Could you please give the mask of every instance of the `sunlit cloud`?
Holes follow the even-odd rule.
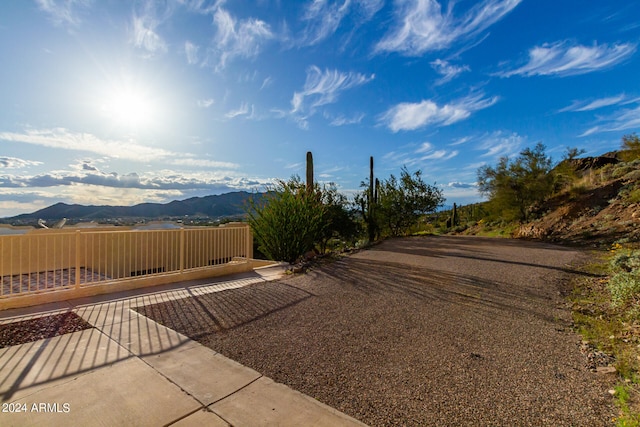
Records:
[[[426,52],[437,51],[449,48],[455,43],[461,40],[465,40],[482,32],[501,19],[515,8],[523,0],[486,0],[473,7],[461,16],[454,16],[454,7],[456,2],[449,3],[447,10],[443,11],[439,2],[435,0],[414,0],[396,2],[395,21],[392,29],[375,46],[375,52],[397,52],[411,56],[419,56]]]
[[[470,117],[473,112],[487,108],[493,105],[498,101],[498,97],[485,98],[483,94],[474,94],[447,104],[439,105],[435,102],[431,100],[424,100],[418,103],[401,103],[394,106],[381,116],[381,122],[385,123],[389,129],[394,132],[419,129],[428,126],[447,126]]]
[[[271,180],[243,177],[227,172],[213,172],[209,171],[193,172],[176,171],[167,169],[151,172],[140,173],[132,172],[122,174],[115,172],[105,172],[98,169],[88,170],[80,170],[75,167],[68,170],[59,170],[33,175],[0,175],[0,183],[5,191],[10,188],[44,188],[89,185],[98,187],[119,188],[133,188],[141,190],[207,190],[216,191],[223,189],[230,191],[237,189],[250,189],[260,185],[269,184]]]
[[[558,111],[561,112],[578,112],[589,111],[598,109],[609,106],[621,104],[625,101],[626,97],[624,94],[612,97],[603,98],[591,101],[575,101],[570,105]]]
[[[36,0],[39,9],[46,13],[51,21],[56,25],[64,25],[75,26],[81,23],[81,19],[79,15],[80,10],[87,7],[91,4],[91,0]]]
[[[534,47],[529,52],[529,61],[521,67],[513,70],[496,73],[502,77],[510,77],[515,75],[526,76],[546,75],[567,76],[584,74],[610,68],[629,58],[635,53],[637,44],[625,43],[611,45],[595,43],[591,46],[575,45],[565,41],[558,42]]]
[[[351,117],[347,117],[340,115],[332,119],[330,123],[329,122],[330,126],[341,126],[357,124],[361,123],[366,114],[360,113]]]
[[[212,98],[209,98],[205,99],[197,100],[197,106],[201,108],[208,108],[212,105],[214,104],[214,100]]]
[[[172,164],[178,166],[199,167],[204,168],[231,169],[236,169],[240,166],[236,163],[219,161],[199,158],[183,158],[181,159],[175,159],[170,162]]]
[[[168,49],[165,41],[156,33],[156,29],[158,22],[148,15],[143,16],[134,16],[133,21],[133,43],[135,47],[143,49],[152,54],[159,54],[166,53]]]
[[[22,133],[0,132],[0,140],[10,141],[61,149],[95,153],[110,158],[117,158],[140,162],[158,161],[168,164],[195,166],[198,162],[207,162],[206,159],[199,159],[190,153],[178,152],[141,145],[132,140],[124,141],[105,140],[88,133],[74,133],[62,128],[39,130],[29,129]],[[222,162],[217,166],[224,167],[234,167],[232,163]],[[212,166],[216,163],[209,163],[208,166]]]
[[[473,139],[473,138],[469,136],[464,136],[466,137],[461,137],[456,139],[450,144],[448,145],[452,146],[455,146],[464,144],[468,142]]]
[[[248,119],[254,117],[254,105],[250,105],[247,103],[242,103],[239,108],[230,111],[225,114],[225,117],[230,119],[235,118],[241,116],[247,116]]]
[[[631,129],[636,129],[640,128],[640,106],[636,106],[635,108],[622,110],[616,112],[609,116],[600,118],[600,124],[589,129],[580,135],[578,136],[583,137],[602,132],[623,131]]]
[[[252,58],[259,54],[265,42],[275,37],[266,21],[255,19],[248,19],[239,21],[228,12],[222,8],[218,8],[214,14],[214,23],[216,27],[216,33],[211,50],[217,58],[216,69],[223,69],[229,61],[237,57],[244,58]]]
[[[469,67],[465,65],[461,66],[453,65],[446,61],[439,59],[431,62],[430,64],[435,71],[442,76],[441,78],[436,81],[436,85],[441,85],[446,83],[452,80],[456,77],[462,73],[466,71],[470,71]]]
[[[481,137],[477,149],[485,152],[480,157],[489,157],[495,159],[506,156],[510,156],[519,152],[525,138],[514,132],[510,134],[501,131],[497,131]]]
[[[459,152],[457,150],[449,151],[442,149],[436,150],[432,143],[424,142],[416,149],[414,153],[419,155],[415,160],[419,161],[430,160],[448,160],[458,155]]]
[[[335,102],[341,92],[368,83],[376,77],[373,74],[368,76],[360,73],[351,72],[345,73],[335,70],[330,70],[326,69],[322,71],[316,66],[311,66],[307,71],[307,77],[303,89],[299,92],[295,92],[291,101],[292,108],[291,112],[294,113],[317,107]]]
[[[327,0],[312,0],[305,9],[302,20],[305,24],[305,29],[298,42],[299,44],[307,46],[316,44],[333,35],[339,27],[344,18],[350,13],[356,13],[361,21],[365,22],[369,20],[383,7],[384,0],[361,0],[351,1],[347,0],[343,2],[331,2]]]
[[[0,156],[0,168],[14,169],[40,165],[44,163],[37,161],[26,160],[18,158],[12,157]]]
[[[270,76],[264,79],[259,90],[262,90],[272,85],[274,80],[274,79]]]
[[[185,52],[187,58],[187,62],[190,64],[196,64],[199,62],[198,59],[198,53],[199,47],[189,41],[186,41],[184,46]]]
[[[451,151],[444,149],[437,149],[431,142],[422,142],[417,148],[412,151],[392,151],[385,154],[382,158],[386,161],[390,162],[394,165],[412,167],[423,165],[427,162],[435,160],[444,161],[449,160],[455,157],[460,153],[456,150]]]
[[[307,45],[313,45],[333,34],[346,14],[349,12],[350,2],[346,0],[343,4],[331,3],[325,0],[314,0],[308,6],[302,19],[305,21],[305,33],[302,39],[302,44]]]

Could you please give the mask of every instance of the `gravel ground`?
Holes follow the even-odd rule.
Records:
[[[277,281],[139,308],[138,311],[265,375],[313,397],[372,426],[384,425],[609,426],[617,412],[607,391],[613,386],[616,376],[591,373],[580,350],[580,339],[571,329],[571,315],[563,296],[569,275],[578,273],[570,266],[584,257],[579,251],[555,246],[508,240],[471,237],[420,237],[391,240],[299,275]]]
[[[86,329],[93,327],[73,312],[67,312],[59,314],[21,321],[4,324],[0,324],[0,348],[12,346],[49,338]]]

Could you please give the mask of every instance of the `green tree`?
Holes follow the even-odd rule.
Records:
[[[260,251],[271,259],[294,263],[306,253],[314,248],[323,235],[325,225],[325,208],[321,200],[321,195],[316,185],[310,192],[298,177],[294,176],[287,182],[279,180],[260,202],[251,200],[247,209],[248,218]]]
[[[417,223],[422,215],[433,212],[444,203],[443,191],[436,187],[427,184],[423,181],[421,170],[416,171],[412,174],[403,166],[399,180],[392,174],[389,179],[381,181],[379,188],[376,218],[380,229],[393,236],[399,236],[407,233],[409,229]]]
[[[640,159],[640,138],[634,133],[632,134],[624,135],[622,138],[622,157],[624,161],[632,161],[636,159]]]
[[[507,157],[501,157],[495,167],[486,165],[478,169],[478,186],[481,193],[487,196],[494,212],[498,212],[503,219],[516,219],[526,222],[530,217],[532,206],[543,201],[554,191],[554,176],[550,173],[553,161],[545,153],[546,148],[542,143],[538,143],[533,149],[527,148],[521,152],[517,158],[512,161]]]
[[[573,183],[578,177],[574,160],[586,152],[584,149],[579,149],[576,147],[567,147],[560,162],[552,171],[554,182],[554,191],[559,191]]]
[[[328,242],[332,239],[339,239],[346,242],[351,243],[357,235],[359,230],[352,211],[349,208],[349,203],[346,196],[338,192],[336,185],[333,183],[324,184],[321,194],[321,201],[325,210],[323,218],[324,223],[319,244],[321,253],[325,253],[327,248]]]

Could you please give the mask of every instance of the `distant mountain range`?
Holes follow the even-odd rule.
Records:
[[[9,218],[4,218],[2,222],[24,222],[42,219],[47,221],[58,220],[65,218],[72,220],[91,220],[125,218],[163,219],[189,216],[190,217],[200,217],[217,218],[242,216],[245,212],[245,207],[249,199],[253,197],[263,197],[265,193],[251,193],[242,191],[216,195],[201,197],[195,197],[180,201],[176,200],[166,204],[152,203],[144,203],[132,206],[87,206],[75,204],[71,205],[63,203],[59,203],[28,214],[23,214]]]

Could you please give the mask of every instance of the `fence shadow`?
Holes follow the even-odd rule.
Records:
[[[196,340],[212,333],[221,333],[236,328],[297,304],[314,295],[306,291],[280,282],[271,282],[257,286],[248,286],[225,291],[199,295],[191,293],[192,297],[149,305],[140,306],[134,308],[137,312],[159,323]]]

